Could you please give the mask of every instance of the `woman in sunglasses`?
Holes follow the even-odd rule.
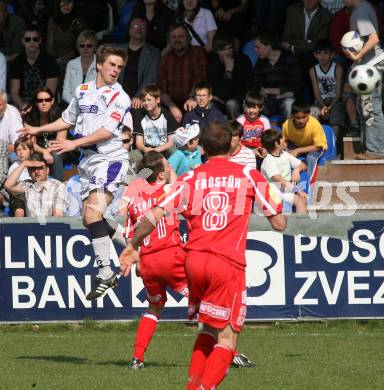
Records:
[[[62,98],[68,105],[75,93],[75,90],[78,85],[88,82],[96,78],[96,57],[95,53],[97,46],[97,41],[94,30],[84,30],[79,35],[77,39],[77,46],[80,56],[68,62],[65,75]]]
[[[56,103],[52,91],[47,87],[42,87],[37,89],[30,103],[23,112],[23,120],[30,125],[35,126],[41,126],[49,123],[61,117],[62,111]],[[57,133],[41,133],[36,136],[32,136],[33,150],[34,152],[41,153],[48,164],[51,164],[50,171],[52,177],[60,181],[64,181],[63,160],[63,155],[59,155],[50,151],[50,141],[57,139],[66,139],[67,135],[67,130],[64,130]]]

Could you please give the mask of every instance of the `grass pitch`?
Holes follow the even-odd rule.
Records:
[[[93,321],[78,325],[28,325],[0,326],[0,389],[140,389],[185,389],[190,352],[197,332],[196,327],[182,324],[160,324],[158,330],[146,355],[146,366],[144,370],[133,371],[127,368],[137,324],[100,324]],[[265,325],[247,325],[241,335],[239,349],[255,363],[257,367],[250,369],[231,369],[220,389],[300,389],[384,389],[384,321],[333,321],[308,323],[280,323]]]

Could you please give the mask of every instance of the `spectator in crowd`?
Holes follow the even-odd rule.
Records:
[[[264,131],[270,128],[270,123],[267,117],[261,114],[264,107],[264,97],[255,91],[249,91],[246,95],[244,100],[243,107],[244,113],[236,119],[241,124],[243,131],[243,135],[241,141],[242,145],[249,147],[251,149],[258,160],[258,166],[260,166],[262,160],[265,156],[266,152],[261,144],[261,136]]]
[[[129,36],[127,53],[128,57],[127,63],[124,70],[122,84],[124,89],[132,99],[132,108],[136,109],[142,107],[142,101],[140,98],[140,92],[144,86],[157,83],[157,73],[160,60],[160,50],[146,42],[147,32],[147,20],[141,17],[136,17],[130,20],[128,31]]]
[[[7,67],[6,58],[0,51],[0,90],[6,91],[6,75]]]
[[[344,1],[342,0],[321,0],[320,3],[322,6],[333,14],[335,14],[341,9],[344,7]]]
[[[241,144],[241,140],[243,136],[244,132],[243,128],[239,122],[232,120],[228,124],[232,134],[231,147],[229,152],[230,156],[229,161],[235,162],[244,166],[248,166],[252,169],[256,169],[256,162],[255,155],[252,150]]]
[[[47,87],[43,87],[36,90],[29,105],[24,109],[24,122],[32,126],[43,126],[56,120],[61,117],[62,111],[56,103],[52,91]],[[63,130],[56,133],[52,133],[44,132],[32,137],[33,147],[34,152],[41,153],[45,161],[49,164],[51,164],[51,176],[58,180],[62,181],[64,180],[63,159],[63,154],[57,154],[50,151],[50,141],[57,139],[66,139],[67,135],[67,130]]]
[[[9,73],[10,83],[10,93],[14,104],[21,110],[23,107],[33,95],[36,89],[45,85],[51,90],[55,96],[59,74],[59,68],[54,58],[40,49],[41,41],[41,36],[37,27],[33,25],[26,27],[24,32],[22,41],[24,46],[24,53],[18,56],[11,64]]]
[[[261,166],[261,172],[267,181],[273,185],[281,194],[282,199],[287,203],[294,206],[297,213],[307,213],[307,195],[304,191],[300,190],[296,184],[300,181],[300,172],[306,169],[305,163],[284,150],[286,148],[285,139],[281,133],[274,129],[271,129],[264,132],[261,137],[262,146],[269,152],[264,159]]]
[[[162,0],[138,0],[135,8],[133,12],[133,18],[139,17],[147,20],[147,42],[159,49],[162,50],[167,46],[167,33],[170,27],[175,21],[175,15],[170,9],[163,4]]]
[[[18,158],[9,168],[8,173],[8,177],[12,174],[23,161],[28,160],[33,152],[33,143],[23,138],[18,138],[15,143],[14,146],[15,151]],[[23,194],[11,198],[10,203],[12,215],[16,217],[25,217],[25,198]],[[32,180],[28,172],[28,168],[24,168],[24,169],[18,178],[17,183],[20,182],[30,181]]]
[[[200,0],[179,0],[179,4],[176,15],[178,21],[185,24],[191,36],[191,46],[200,46],[205,48],[208,53],[212,50],[212,40],[216,33],[217,27],[213,14],[210,10],[200,6]]]
[[[49,168],[42,155],[38,153],[33,153],[29,160],[24,160],[13,172],[7,179],[4,185],[6,190],[15,196],[19,194],[24,194],[26,201],[26,217],[59,217],[63,216],[68,204],[67,194],[64,183],[48,178]],[[26,167],[32,180],[30,181],[22,182],[18,180]]]
[[[196,102],[193,98],[193,90],[195,84],[206,80],[207,59],[205,50],[200,47],[190,45],[190,36],[186,27],[181,24],[175,24],[171,26],[168,35],[170,48],[170,52],[162,58],[159,65],[158,82],[162,93],[161,97],[161,101],[171,112],[177,121],[181,123],[183,115],[182,110],[189,111],[196,106]]]
[[[346,50],[348,58],[353,61],[352,70],[355,65],[362,65],[367,64],[374,65],[382,75],[384,68],[384,54],[383,50],[380,46],[378,20],[373,6],[365,0],[345,0],[346,6],[354,7],[350,19],[350,31],[358,31],[364,42],[364,46],[357,54]],[[364,160],[371,159],[384,158],[384,118],[382,106],[382,88],[381,85],[368,95],[361,95],[359,104],[363,141],[366,152],[357,154],[356,158]]]
[[[23,53],[23,47],[21,41],[23,31],[25,27],[25,23],[23,19],[18,15],[14,15],[8,14],[7,8],[8,4],[8,0],[0,0],[0,51],[6,56],[6,60],[9,61],[13,60],[17,55]]]
[[[299,97],[302,93],[303,86],[302,81],[300,67],[296,57],[290,53],[280,49],[277,34],[273,31],[266,30],[258,34],[255,40],[255,49],[259,57],[254,69],[254,83],[253,88],[260,91],[265,99],[264,113],[269,117],[276,115],[282,114],[284,119],[290,116],[290,108],[295,97]]]
[[[196,83],[194,97],[196,101],[197,105],[194,109],[185,113],[183,120],[183,127],[188,127],[194,124],[198,124],[200,128],[204,127],[208,124],[216,120],[221,122],[225,122],[225,119],[222,113],[217,109],[216,109],[212,103],[213,96],[212,93],[212,88],[210,84],[206,82],[201,82],[197,84]]]
[[[18,110],[12,105],[8,104],[7,95],[4,90],[0,90],[0,140],[7,144],[8,157],[11,162],[16,161],[16,156],[14,153],[14,144],[17,138],[17,132],[22,126],[22,119],[20,114]]]
[[[285,49],[290,51],[298,57],[305,77],[306,85],[310,85],[308,74],[309,69],[314,65],[315,61],[313,56],[314,46],[315,42],[323,38],[328,38],[330,26],[333,15],[326,9],[320,5],[320,0],[304,0],[302,2],[288,6],[284,28],[282,45]]]
[[[128,126],[124,126],[122,130],[122,140],[123,148],[127,150],[128,151],[129,161],[129,165],[130,169],[136,172],[137,167],[141,161],[142,157],[142,155],[137,149],[133,149],[132,146],[134,143],[134,137],[132,133],[132,129]]]
[[[327,140],[323,128],[316,118],[310,115],[310,107],[308,103],[296,99],[292,106],[292,113],[291,118],[286,120],[283,125],[282,134],[286,141],[291,155],[295,157],[303,156],[305,159],[309,181],[312,183],[317,163],[327,148]]]
[[[68,62],[68,61],[76,56],[76,41],[80,32],[85,29],[85,25],[76,13],[75,4],[75,0],[55,0],[54,14],[50,19],[48,23],[47,36],[47,52],[55,58],[62,70]]]
[[[252,7],[250,11],[252,14],[252,24],[261,31],[264,28],[273,28],[280,32],[284,23],[287,7],[296,0],[258,0],[251,3]]]
[[[160,106],[160,89],[155,85],[149,85],[144,87],[140,94],[144,110],[133,112],[133,131],[136,136],[136,148],[144,154],[151,150],[163,153],[167,158],[171,153],[171,149],[173,146],[172,135],[178,126],[175,120],[168,110]]]
[[[18,0],[16,4],[16,13],[20,15],[28,24],[33,24],[38,25],[41,31],[46,32],[49,19],[53,13],[54,3],[52,0]]]
[[[220,30],[215,36],[213,40],[213,52],[209,54],[208,59],[207,78],[212,85],[215,104],[233,120],[240,115],[242,102],[246,93],[252,85],[252,66],[247,56],[243,54],[234,51],[234,42],[232,36]]]
[[[88,82],[96,78],[96,56],[95,54],[97,46],[97,40],[94,31],[90,30],[84,30],[79,35],[77,39],[77,48],[80,54],[80,56],[69,61],[66,67],[66,71],[64,81],[62,99],[69,104],[75,93],[75,90],[78,85]]]
[[[0,139],[0,187],[3,187],[3,184],[7,176],[8,168],[8,143]],[[0,207],[2,208],[9,205],[9,196],[7,192],[3,189],[1,190],[0,191]],[[6,213],[3,213],[1,210],[0,215],[1,216]]]
[[[345,109],[344,104],[341,100],[342,96],[343,82],[343,69],[340,65],[333,61],[333,53],[330,41],[327,39],[321,39],[315,45],[314,55],[318,62],[315,66],[310,69],[310,77],[315,101],[312,107],[312,115],[318,119],[321,117],[328,122],[333,127],[336,139],[340,132],[340,127],[344,125],[345,120]]]
[[[200,128],[198,124],[194,124],[187,128],[181,127],[176,130],[173,137],[173,141],[177,149],[168,159],[169,162],[178,177],[189,171],[197,166],[202,164],[200,148],[198,144],[199,140]]]
[[[336,12],[332,20],[329,35],[329,40],[331,41],[333,49],[336,55],[335,60],[342,65],[345,71],[349,68],[350,62],[351,61],[347,61],[347,57],[342,48],[340,42],[344,34],[349,31],[349,21],[350,15],[352,11],[352,7],[344,7]]]

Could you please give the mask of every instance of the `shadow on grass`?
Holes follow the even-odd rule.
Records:
[[[39,356],[26,355],[24,356],[19,356],[15,359],[20,360],[40,360],[56,362],[64,363],[77,364],[91,364],[91,363],[88,359],[71,356],[58,355],[56,356],[41,355]]]
[[[172,368],[188,367],[188,365],[187,364],[177,363],[161,362],[163,363],[150,361],[148,363],[146,360],[145,364],[145,368],[164,368],[169,367],[167,368]],[[112,361],[108,361],[93,363],[96,365],[115,365],[121,367],[125,367],[130,368],[128,367],[129,361],[127,360],[116,360],[114,361],[110,360]]]

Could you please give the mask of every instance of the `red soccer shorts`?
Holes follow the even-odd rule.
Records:
[[[162,307],[167,300],[166,293],[166,288],[169,287],[176,292],[188,297],[188,289],[185,271],[185,258],[186,254],[181,246],[169,248],[142,256],[140,264],[141,265],[140,274],[147,291],[147,300],[152,304]]]
[[[186,261],[186,270],[188,283],[190,291],[189,302],[189,318],[191,319],[199,312],[199,321],[217,329],[224,329],[229,323],[236,332],[240,332],[246,316],[246,295],[245,270],[232,265],[221,257],[214,254],[205,252],[188,251]]]

